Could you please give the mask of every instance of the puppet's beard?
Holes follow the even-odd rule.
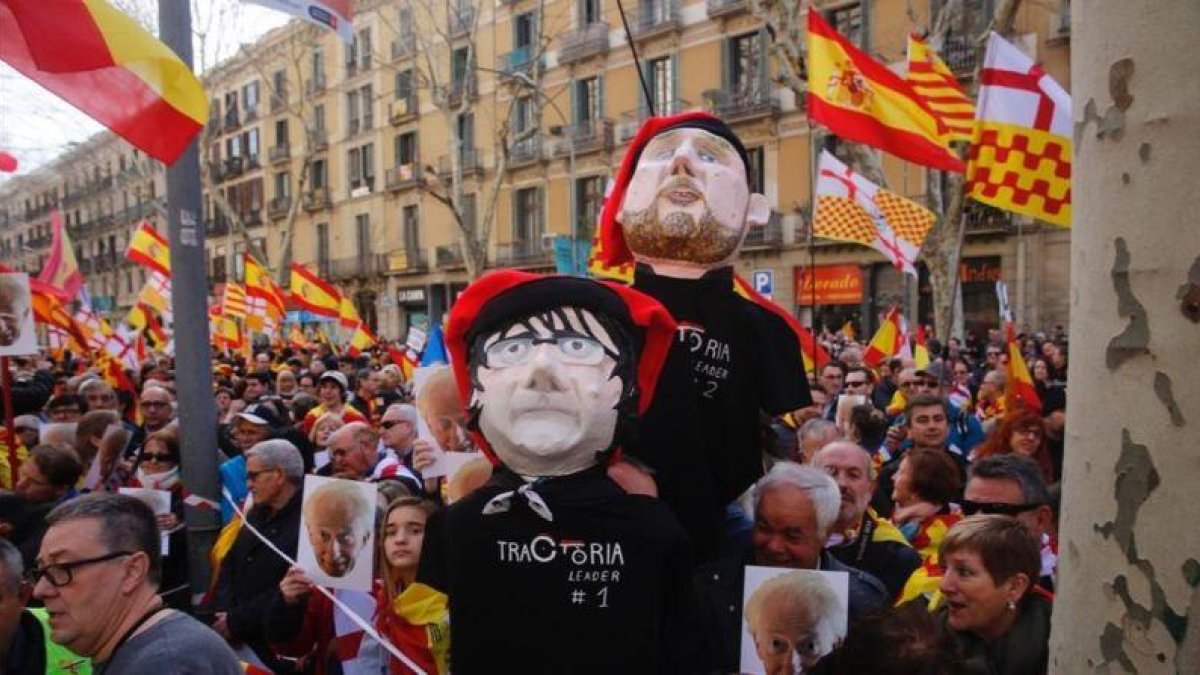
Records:
[[[706,207],[698,219],[692,214],[684,211],[671,211],[660,219],[658,204],[652,204],[648,209],[623,212],[621,220],[628,245],[635,254],[652,259],[682,261],[703,265],[715,265],[728,259],[737,251],[741,238],[741,232],[730,230],[717,221],[710,209]]]

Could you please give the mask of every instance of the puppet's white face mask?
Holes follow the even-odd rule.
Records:
[[[482,389],[474,392],[474,404],[480,406],[479,428],[499,459],[515,472],[527,477],[567,475],[587,468],[597,463],[597,454],[609,448],[615,432],[623,382],[613,375],[616,347],[608,334],[589,311],[564,308],[531,317],[485,339],[485,363],[480,364],[475,374]]]
[[[708,270],[727,265],[737,253],[748,227],[765,225],[770,213],[765,197],[750,192],[745,167],[736,149],[725,139],[704,130],[686,127],[667,131],[653,138],[644,148],[623,200],[619,217],[629,247],[638,261],[649,264],[658,273],[673,276],[698,276]]]

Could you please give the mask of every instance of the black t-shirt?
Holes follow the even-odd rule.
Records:
[[[552,522],[534,513],[524,495],[514,494],[506,512],[483,514],[491,498],[522,486],[524,481],[506,469],[498,469],[492,481],[463,500],[432,516],[428,525],[417,580],[449,595],[451,636],[451,667],[456,674],[503,672],[544,673],[654,673],[687,671],[692,632],[684,623],[690,615],[690,562],[686,535],[664,503],[650,497],[626,494],[597,467],[571,476],[539,480],[532,485],[552,513]]]
[[[724,508],[762,474],[762,412],[772,417],[811,404],[799,338],[782,317],[735,292],[732,267],[714,270],[695,280],[659,276],[639,264],[633,287],[656,298],[668,309],[679,325],[678,339],[664,367],[652,405],[641,420],[639,440],[625,451],[655,469],[661,496],[673,507],[694,540],[699,558],[710,558],[719,536]]]

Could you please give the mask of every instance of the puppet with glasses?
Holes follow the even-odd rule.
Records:
[[[666,505],[650,496],[627,493],[606,475],[631,424],[652,398],[659,371],[674,337],[675,323],[655,300],[623,286],[570,277],[547,277],[505,270],[482,277],[460,296],[450,315],[446,337],[459,391],[468,408],[469,426],[496,467],[489,483],[430,519],[417,580],[449,596],[453,672],[666,672],[685,667],[681,651],[689,641],[682,621],[691,578],[686,535]]]

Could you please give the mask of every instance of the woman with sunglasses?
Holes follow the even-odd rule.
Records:
[[[187,571],[187,538],[184,523],[184,491],[180,476],[180,445],[177,424],[172,424],[147,436],[137,459],[135,481],[130,482],[143,488],[170,491],[171,508],[169,513],[155,515],[161,532],[168,536],[168,548],[162,559],[162,577],[160,587],[160,594],[167,605],[183,611],[191,611],[189,582]]]
[[[939,588],[945,599],[935,614],[939,621],[956,638],[967,661],[964,672],[1003,675],[1034,675],[1047,672],[1052,596],[1036,585],[1040,567],[1039,546],[1027,527],[1014,518],[997,515],[976,515],[961,521],[950,530],[939,548],[943,572]]]

